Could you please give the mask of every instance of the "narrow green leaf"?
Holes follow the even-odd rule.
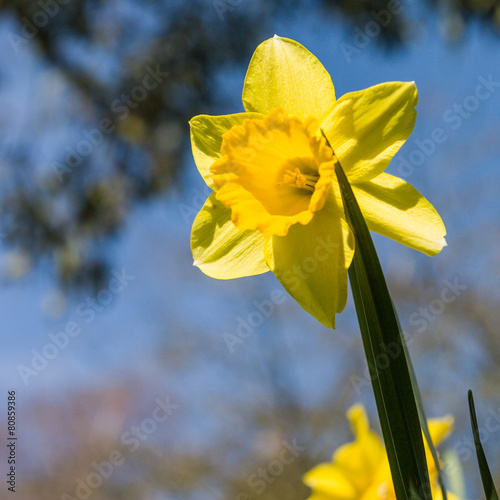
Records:
[[[468,400],[472,431],[475,444],[477,458],[484,490],[487,500],[498,500],[498,496],[492,477],[484,451],[482,445],[479,434],[478,426],[472,390],[468,390]]]
[[[383,435],[386,447],[397,500],[403,500],[418,498],[432,500],[430,485],[415,392],[412,384],[408,362],[403,345],[403,339],[380,263],[367,226],[342,167],[337,162],[336,171],[342,195],[347,219],[354,233],[356,248],[349,275],[366,356],[371,377]]]
[[[403,336],[403,341],[402,343],[408,363],[410,377],[415,397],[420,423],[420,425],[429,448],[438,474],[438,479],[442,493],[443,500],[447,500],[447,494],[444,482],[442,469],[438,457],[437,451],[431,438],[421,396],[412,361],[407,348],[406,342]],[[398,322],[398,326],[401,332],[399,318],[393,304],[394,313]]]

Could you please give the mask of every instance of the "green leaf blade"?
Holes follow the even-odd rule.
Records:
[[[483,486],[487,500],[498,500],[498,496],[487,460],[482,445],[480,438],[478,425],[472,390],[468,390],[468,398],[470,417],[473,436],[476,450],[476,454]]]
[[[356,247],[353,262],[349,270],[349,276],[373,387],[383,435],[386,447],[397,499],[402,500],[417,498],[432,500],[430,485],[418,409],[403,338],[379,260],[367,226],[342,167],[337,162],[336,172],[340,187],[347,219],[355,235]]]

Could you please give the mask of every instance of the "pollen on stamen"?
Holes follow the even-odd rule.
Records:
[[[314,192],[316,183],[319,179],[319,175],[310,175],[302,173],[299,168],[295,168],[295,171],[285,170],[284,175],[284,180],[276,185],[280,187],[285,186],[290,187],[294,187],[308,190]]]

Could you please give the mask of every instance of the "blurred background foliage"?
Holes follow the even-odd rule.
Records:
[[[83,134],[74,143],[61,149],[49,165],[39,165],[37,155],[29,159],[23,141],[3,144],[4,167],[10,174],[1,197],[3,231],[7,242],[26,260],[35,264],[42,256],[52,260],[55,275],[63,287],[90,286],[97,290],[107,276],[109,261],[103,241],[115,237],[135,204],[174,189],[178,184],[186,153],[189,119],[196,114],[219,114],[224,98],[214,87],[220,70],[229,65],[243,65],[261,40],[270,32],[273,20],[280,17],[291,18],[301,9],[308,7],[309,2],[220,0],[212,1],[192,0],[188,2],[158,1],[128,2],[125,9],[119,2],[79,1],[4,1],[1,6],[3,16],[14,16],[22,34],[12,32],[4,37],[21,54],[27,44],[50,69],[56,71],[77,102],[66,118],[79,123]],[[500,30],[500,4],[494,0],[454,1],[429,2],[441,17],[447,39],[454,41],[461,37],[469,19],[480,18],[485,29]],[[371,14],[388,8],[385,0],[352,1],[321,0],[315,6],[327,17],[343,16],[346,31],[374,20]],[[385,50],[403,50],[411,34],[424,19],[410,18],[404,13],[392,16],[375,41]],[[144,92],[136,89],[151,68],[160,72],[158,86]],[[56,132],[46,127],[47,116],[34,117],[33,127],[49,136]],[[106,118],[110,119],[109,133],[91,135],[97,123]],[[104,166],[102,157],[92,152],[96,147],[107,152]],[[92,142],[90,149],[75,150],[85,140]]]
[[[226,284],[212,293],[213,284],[182,270],[174,282],[158,287],[164,269],[191,265],[187,241],[174,241],[180,232],[158,236],[157,219],[148,224],[148,205],[177,199],[177,217],[191,220],[203,199],[190,204],[192,183],[188,120],[196,114],[222,114],[236,111],[226,86],[240,88],[247,62],[256,46],[276,30],[301,23],[304,10],[315,10],[324,27],[332,23],[351,40],[355,28],[364,26],[391,3],[382,0],[252,1],[239,0],[145,1],[18,0],[0,3],[0,20],[4,27],[2,51],[10,56],[0,60],[0,88],[17,84],[6,76],[13,57],[23,67],[37,68],[33,73],[16,70],[21,77],[38,76],[13,102],[3,100],[0,128],[2,153],[0,163],[4,286],[32,286],[36,273],[59,288],[60,307],[51,303],[63,318],[68,301],[97,293],[108,283],[128,226],[146,226],[135,244],[156,267],[152,270],[140,267],[145,288],[170,289],[165,300],[150,301],[142,288],[126,307],[145,311],[144,329],[154,328],[157,336],[153,350],[101,383],[69,383],[64,392],[51,394],[52,377],[32,394],[23,409],[25,440],[20,446],[24,463],[19,498],[47,500],[75,494],[78,478],[84,479],[116,449],[122,453],[126,462],[90,493],[94,499],[305,499],[308,493],[300,478],[311,466],[328,459],[336,447],[351,438],[344,415],[348,406],[361,398],[373,410],[359,336],[342,333],[356,328],[351,304],[335,336],[298,311],[289,299],[236,355],[221,341],[221,331],[235,330],[235,314],[244,315],[277,284],[269,278]],[[500,321],[496,295],[468,283],[468,292],[446,307],[446,315],[428,318],[424,335],[406,322],[426,402],[431,410],[455,412],[457,430],[468,430],[465,381],[474,376],[478,413],[483,407],[499,411],[499,382],[500,343],[496,329]],[[466,41],[470,29],[489,33],[496,44],[500,30],[500,2],[493,0],[440,0],[392,16],[375,39],[376,51],[386,55],[405,54],[418,32],[434,18],[440,30],[437,43],[453,47]],[[465,228],[450,255],[453,264],[430,264],[418,258],[412,262],[417,271],[402,272],[396,258],[380,240],[391,287],[402,318],[407,318],[441,294],[443,277],[468,264],[466,249],[474,246]],[[181,408],[134,452],[122,443],[122,435],[152,414],[155,398],[168,393]],[[104,326],[119,333],[94,339],[80,356],[99,359],[105,343],[111,351],[123,341],[123,331],[111,322]],[[256,479],[294,441],[303,451],[277,475],[258,483]],[[465,458],[470,436],[452,442],[466,467],[469,492],[479,492],[474,459]],[[176,310],[175,294],[192,301],[190,322]],[[499,479],[498,434],[487,443]],[[467,208],[467,182],[456,196]],[[499,228],[487,227],[494,249]],[[131,332],[140,339],[129,350],[141,353],[141,332]],[[452,187],[442,194],[454,211]],[[498,129],[492,142],[498,158]],[[238,68],[237,82],[232,84],[233,68]],[[491,277],[498,278],[497,259]],[[22,385],[14,373],[11,383]],[[53,324],[44,323],[41,335]],[[221,307],[230,311],[208,313]]]

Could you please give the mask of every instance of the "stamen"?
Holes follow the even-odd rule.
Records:
[[[315,186],[320,176],[318,175],[303,174],[299,168],[295,168],[295,171],[287,170],[284,173],[284,178],[283,182],[278,183],[278,187],[284,186],[295,187],[308,190],[314,193]]]

